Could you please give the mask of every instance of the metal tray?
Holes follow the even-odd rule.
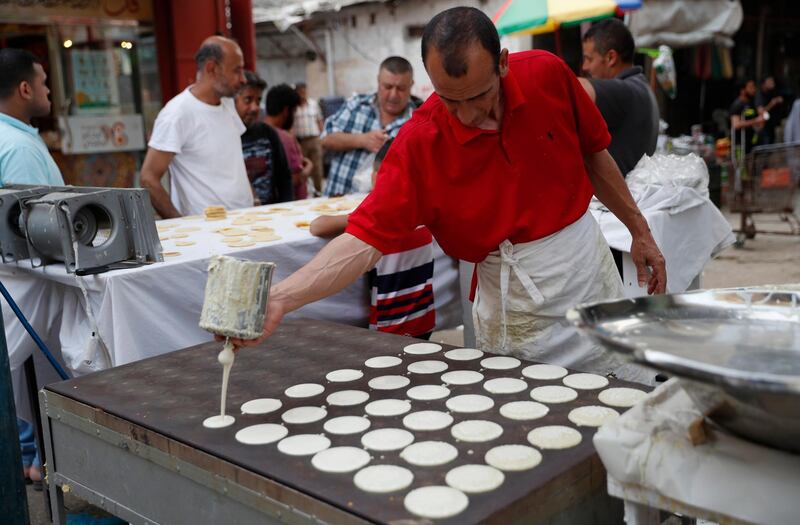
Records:
[[[569,320],[606,348],[627,354],[635,362],[681,377],[683,387],[702,411],[720,425],[742,436],[761,443],[800,453],[800,290],[736,288],[637,298],[579,306],[567,313]]]

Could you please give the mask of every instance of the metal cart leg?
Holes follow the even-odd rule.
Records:
[[[43,463],[43,474],[45,474],[46,488],[49,497],[51,520],[54,525],[67,525],[67,519],[66,510],[64,504],[64,495],[61,487],[55,482],[54,478],[50,478],[50,473],[56,473],[56,459],[53,453],[52,437],[50,423],[45,404],[46,402],[44,395],[40,393],[39,399],[40,401],[39,406],[41,410],[42,436],[44,442],[45,452],[48,459],[47,463]]]
[[[40,461],[40,469],[44,477],[44,467],[47,457],[43,448],[43,440],[41,418],[41,413],[37,397],[38,383],[35,368],[34,358],[31,355],[24,363],[25,380],[27,384],[27,393],[31,409],[36,447]],[[50,514],[50,503],[49,492],[43,489],[42,493],[44,501],[45,509],[47,509],[49,519],[52,521],[52,517]],[[42,484],[46,490],[46,481],[43,476]]]

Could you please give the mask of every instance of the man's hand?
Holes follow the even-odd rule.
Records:
[[[651,295],[665,293],[667,282],[665,260],[661,252],[658,248],[652,236],[649,232],[645,235],[638,235],[633,237],[630,254],[636,267],[638,283],[641,288],[647,285],[647,293]]]
[[[774,107],[783,103],[785,101],[784,100],[782,96],[777,96],[770,100],[770,101],[767,105],[766,110],[768,111]]]
[[[286,310],[280,298],[270,299],[267,305],[267,309],[264,322],[262,334],[256,339],[243,339],[231,338],[230,340],[234,345],[236,351],[241,347],[248,347],[258,345],[272,335],[279,325],[285,314]],[[224,341],[225,337],[217,335],[214,340],[220,341]]]
[[[270,295],[262,335],[255,340],[230,339],[236,347],[248,347],[260,344],[275,331],[285,315],[309,303],[337,293],[355,281],[374,266],[382,255],[380,251],[350,234],[344,233],[327,244],[310,262],[270,289]],[[215,336],[216,340],[222,341],[225,337]]]
[[[375,130],[361,134],[362,148],[374,153],[378,152],[383,145],[389,138],[388,134],[383,130]]]
[[[302,168],[300,172],[303,177],[303,181],[307,180],[311,173],[313,169],[314,165],[312,161],[307,157],[303,157],[302,162]]]

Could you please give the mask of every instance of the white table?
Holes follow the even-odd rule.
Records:
[[[34,269],[25,261],[16,264],[0,265],[0,277],[32,324],[54,351],[60,350],[68,367],[77,374],[124,364],[209,341],[213,337],[198,326],[204,293],[208,260],[213,254],[228,254],[239,258],[274,262],[278,265],[272,279],[278,282],[310,260],[328,241],[311,236],[307,228],[297,227],[295,223],[312,219],[322,213],[311,209],[326,199],[313,199],[236,211],[224,221],[184,218],[157,222],[159,227],[176,225],[160,234],[169,237],[180,227],[199,227],[202,231],[188,232],[188,237],[161,241],[165,253],[180,251],[180,256],[164,257],[166,262],[83,277],[67,274],[62,263]],[[367,327],[369,312],[369,292],[365,277],[334,296],[303,307],[289,316],[327,320]],[[436,245],[433,286],[438,329],[461,325],[461,310],[457,263]],[[249,212],[289,209],[270,214],[271,219],[254,223],[274,228],[282,239],[249,247],[231,248],[222,242],[223,236],[212,231],[225,227],[248,229],[250,225],[233,226],[231,222]],[[18,369],[35,346],[8,307],[3,309],[13,369]],[[100,351],[89,361],[92,350],[87,350],[94,329],[87,313],[87,297],[101,337],[109,350],[110,364]],[[355,206],[360,200],[356,195],[340,201]],[[194,246],[177,246],[177,241],[195,241]],[[24,408],[28,403],[17,393],[18,403]],[[87,290],[85,297],[79,283]]]

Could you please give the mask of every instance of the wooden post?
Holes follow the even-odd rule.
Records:
[[[29,520],[18,430],[7,347],[2,316],[0,316],[0,473],[0,514],[3,522],[12,523],[28,524]]]
[[[252,0],[231,0],[230,4],[232,32],[233,37],[237,40],[244,55],[245,68],[252,71],[256,71],[256,46],[255,29],[252,14],[253,9],[252,4]]]

